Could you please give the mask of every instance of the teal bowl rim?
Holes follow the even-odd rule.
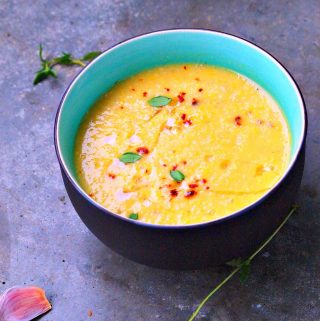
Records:
[[[155,229],[163,229],[178,230],[198,228],[203,228],[209,225],[218,224],[232,219],[245,214],[256,207],[270,197],[288,175],[291,171],[305,142],[307,129],[307,113],[304,99],[301,91],[297,83],[285,66],[277,59],[267,51],[254,43],[238,36],[226,32],[197,28],[173,28],[149,32],[129,38],[114,45],[105,50],[96,58],[84,67],[73,79],[65,91],[59,104],[55,119],[54,130],[54,141],[57,157],[61,168],[75,189],[89,202],[107,215],[110,215],[117,219],[125,221],[129,223]],[[302,134],[299,141],[298,147],[291,160],[285,172],[277,183],[265,194],[255,202],[237,211],[223,217],[209,221],[194,224],[174,225],[169,225],[153,224],[130,219],[126,217],[113,213],[88,196],[88,195],[76,181],[72,176],[62,157],[59,140],[59,126],[60,116],[63,110],[63,106],[67,96],[76,82],[87,69],[98,60],[101,59],[110,52],[123,45],[136,40],[156,34],[169,33],[172,32],[184,32],[211,33],[229,38],[233,40],[243,42],[244,44],[253,48],[269,58],[282,70],[292,85],[299,99],[299,103],[302,121]]]

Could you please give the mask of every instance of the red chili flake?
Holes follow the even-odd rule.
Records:
[[[120,106],[120,109],[124,109],[124,107],[122,106]]]
[[[163,167],[167,167],[167,164],[162,164]]]
[[[199,101],[195,98],[193,98],[192,101],[192,105],[196,105],[198,102]]]
[[[187,161],[186,162],[185,160],[181,162],[185,165],[187,164]]]
[[[207,180],[206,179],[202,179],[202,183],[205,184],[207,183]]]
[[[111,179],[115,179],[116,177],[116,175],[111,173],[108,174],[108,175]]]
[[[183,120],[186,120],[186,114],[184,112],[181,116],[182,121]]]
[[[192,183],[188,185],[190,188],[197,188],[198,186],[198,184]]]
[[[88,316],[91,317],[93,316],[93,314],[92,310],[89,310],[88,312]]]
[[[203,91],[203,88],[199,88],[198,91],[201,92]]]
[[[183,96],[182,95],[178,95],[177,97],[179,102],[183,102],[185,100]]]
[[[174,197],[178,196],[178,191],[175,189],[171,190],[170,189],[170,194],[173,198]]]
[[[147,175],[149,173],[148,169],[146,169],[145,172]]]
[[[177,97],[179,102],[183,102],[185,99],[185,97],[183,97],[187,94],[184,92],[180,92],[180,93]]]
[[[194,196],[198,193],[197,192],[193,190],[189,190],[185,193],[184,197],[189,198]]]
[[[170,90],[170,88],[164,88],[168,93]]]
[[[261,125],[265,123],[264,122],[263,120],[257,120],[257,124]]]
[[[135,91],[135,88],[131,88],[132,91]]]
[[[211,188],[208,186],[206,186],[206,190],[209,190]]]
[[[138,147],[136,150],[138,153],[143,155],[144,154],[148,154],[149,152],[149,150],[145,147]]]
[[[197,77],[194,79],[197,81],[201,80]]]
[[[187,126],[191,126],[192,125],[192,121],[190,119],[185,121],[184,120],[184,124]]]
[[[92,197],[94,196],[94,193],[89,193],[89,196]]]
[[[172,168],[172,170],[176,170],[178,167],[178,165],[174,165]]]
[[[242,124],[242,120],[241,116],[236,116],[235,119],[235,123],[237,126],[241,126]]]
[[[146,97],[147,96],[147,92],[143,92],[143,97]]]
[[[185,71],[187,68],[187,66],[182,67],[184,68]]]

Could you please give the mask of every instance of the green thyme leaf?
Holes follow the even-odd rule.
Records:
[[[39,57],[41,64],[42,68],[36,72],[35,79],[34,77],[33,84],[36,85],[40,82],[50,77],[56,78],[57,76],[56,72],[53,70],[49,60],[44,59],[43,56],[43,48],[41,44],[39,44]]]
[[[226,263],[227,266],[228,264],[228,266],[236,268],[241,267],[241,265],[242,265],[244,261],[240,258],[235,258],[237,259],[234,259]]]
[[[122,154],[119,159],[121,162],[126,163],[133,163],[141,159],[142,157],[142,156],[136,153],[131,152],[127,152],[123,154]]]
[[[46,75],[48,74],[46,73],[41,70],[40,70],[36,73],[36,77],[35,75],[33,82],[33,85],[36,85],[50,76]]]
[[[170,173],[170,175],[175,181],[180,182],[184,180],[185,178],[185,176],[181,171],[177,170],[171,170]]]
[[[91,51],[93,52],[89,52],[82,57],[81,60],[86,61],[90,61],[94,59],[100,55],[101,53],[101,51]]]
[[[250,262],[251,261],[247,260],[246,261],[245,260],[241,266],[239,273],[239,277],[241,282],[243,283],[248,279],[250,270]]]
[[[36,75],[33,81],[33,84],[36,85],[42,81],[50,77],[57,78],[57,74],[56,73],[47,63],[42,63],[44,64],[43,68],[36,72]]]
[[[250,260],[244,260],[240,258],[236,258],[226,263],[226,265],[239,269],[239,277],[241,282],[244,283],[247,279],[249,275],[250,269]]]
[[[151,98],[148,102],[152,107],[156,107],[157,108],[165,106],[169,104],[172,100],[171,98],[164,96],[158,96]]]
[[[62,52],[62,55],[54,58],[52,60],[52,64],[55,65],[55,64],[66,65],[70,66],[71,65],[79,65],[83,67],[85,66],[85,64],[82,60],[74,58],[72,55],[73,54]]]
[[[65,65],[69,65],[73,64],[73,58],[71,54],[69,53],[62,52],[62,55],[55,58],[54,59],[54,63],[57,64]]]
[[[131,219],[136,220],[138,220],[138,213],[131,213],[128,217]]]

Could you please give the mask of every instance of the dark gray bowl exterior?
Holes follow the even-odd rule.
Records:
[[[91,231],[95,235],[106,245],[116,252],[130,259],[143,264],[159,268],[184,270],[189,269],[199,269],[224,263],[234,258],[240,257],[245,258],[250,254],[268,237],[287,215],[294,200],[301,181],[304,166],[305,150],[305,142],[302,147],[294,165],[278,187],[274,189],[272,193],[250,208],[236,214],[214,222],[199,225],[180,227],[150,226],[121,219],[96,206],[87,200],[77,189],[62,167],[61,167],[64,183],[72,203],[82,220]]]

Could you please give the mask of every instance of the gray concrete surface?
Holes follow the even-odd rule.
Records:
[[[136,264],[117,255],[101,244],[84,226],[75,212],[67,196],[61,179],[53,145],[53,122],[58,103],[66,87],[80,69],[76,68],[59,68],[59,79],[45,82],[36,87],[31,86],[34,73],[38,68],[37,45],[42,41],[46,52],[57,54],[61,49],[79,55],[89,50],[104,49],[128,37],[153,30],[176,27],[196,27],[222,30],[248,39],[267,49],[288,67],[300,85],[306,101],[309,115],[309,129],[306,167],[302,186],[297,202],[302,207],[267,249],[253,264],[249,280],[242,286],[236,277],[208,303],[197,320],[244,321],[301,321],[320,320],[320,225],[319,221],[320,207],[319,197],[320,183],[320,106],[320,4],[318,0],[294,1],[202,1],[198,0],[164,1],[133,0],[125,1],[66,1],[58,0],[36,1],[0,0],[0,292],[11,286],[19,284],[36,284],[46,289],[54,309],[40,320],[47,321],[151,321],[156,320],[175,321],[186,320],[198,303],[230,270],[225,266],[202,271],[178,272],[157,270]],[[89,309],[94,313],[88,317]]]

